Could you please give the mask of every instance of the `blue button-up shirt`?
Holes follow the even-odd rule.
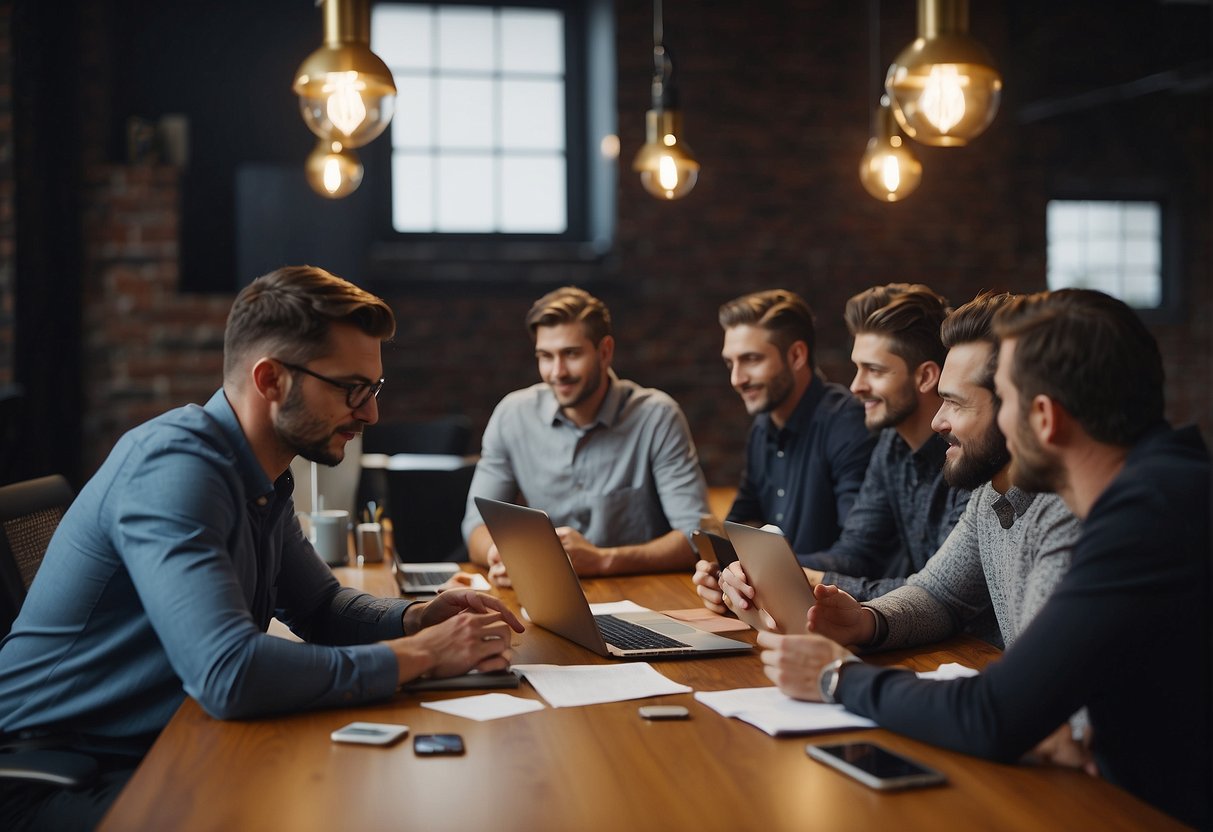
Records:
[[[739,523],[775,524],[784,532],[796,553],[810,553],[825,549],[837,540],[862,484],[875,439],[865,427],[863,409],[847,388],[814,377],[782,430],[774,425],[769,414],[760,414],[753,423],[748,442],[746,463],[736,498],[727,519]]]
[[[71,506],[59,526],[14,627],[0,647],[0,730],[43,728],[114,738],[144,736],[162,729],[188,693],[215,717],[232,718],[390,697],[397,687],[398,665],[390,648],[375,641],[403,636],[404,601],[379,599],[340,586],[303,536],[294,514],[290,472],[272,483],[256,459],[222,390],[203,407],[191,405],[169,412],[127,433]],[[272,614],[312,644],[291,642],[264,633]]]

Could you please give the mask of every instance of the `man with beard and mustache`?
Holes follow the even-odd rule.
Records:
[[[951,486],[943,480],[942,469],[947,443],[933,432],[930,421],[939,404],[936,388],[945,351],[938,330],[949,311],[946,300],[922,284],[891,284],[862,291],[848,300],[843,316],[854,339],[852,358],[856,371],[850,390],[863,406],[865,427],[878,436],[860,491],[843,523],[840,536],[823,551],[800,547],[795,526],[786,531],[812,584],[836,584],[860,599],[874,597],[904,584],[906,576],[921,568],[946,538],[965,507],[969,491]],[[700,562],[694,579],[705,606],[720,613],[727,609],[712,563]],[[744,610],[753,594],[740,565],[734,563],[725,579],[734,585],[733,599]],[[735,506],[729,519],[749,520]],[[726,329],[726,355],[730,336]]]
[[[1069,566],[1071,548],[1080,533],[1080,524],[1056,494],[1037,494],[1011,485],[1010,456],[996,420],[999,402],[993,391],[997,349],[992,324],[996,312],[1012,299],[1012,295],[985,293],[954,311],[944,321],[940,333],[948,352],[937,389],[943,401],[932,424],[949,445],[943,474],[950,485],[973,492],[961,518],[938,552],[904,586],[861,604],[845,591],[826,585],[814,591],[818,600],[808,619],[808,631],[867,650],[897,649],[945,639],[992,607],[1003,646],[1010,646],[1053,591]]]
[[[475,496],[525,503],[548,513],[579,576],[665,571],[688,567],[696,561],[689,537],[709,512],[706,484],[684,414],[669,395],[619,378],[611,368],[614,346],[609,309],[598,299],[576,287],[562,287],[537,300],[526,317],[542,382],[507,395],[494,410],[483,435],[481,455],[469,489],[463,532],[472,561],[488,566],[490,579],[498,586],[510,586],[505,567],[475,504]]]
[[[101,770],[95,784],[75,792],[43,783],[11,782],[0,787],[0,826],[7,829],[92,829],[187,694],[215,718],[234,719],[387,699],[408,679],[507,668],[510,630],[523,627],[497,598],[457,589],[427,603],[377,598],[340,585],[303,535],[293,509],[290,462],[297,454],[331,465],[342,460],[348,440],[378,417],[376,397],[382,386],[381,342],[394,334],[394,314],[382,300],[318,268],[290,266],[256,279],[235,298],[225,332],[223,386],[204,406],[189,405],[168,412],[125,434],[61,520],[11,632],[0,648],[0,731],[56,749],[74,750],[95,757]],[[272,616],[280,619],[308,644],[266,634]]]
[[[1087,708],[1092,736],[1086,768],[1196,828],[1210,824],[1210,621],[1209,617],[1210,463],[1208,452],[1196,428],[1172,429],[1164,419],[1164,372],[1157,342],[1132,310],[1122,302],[1092,290],[1061,290],[1012,299],[997,315],[994,328],[1000,342],[995,384],[1001,402],[996,419],[1012,455],[1010,479],[1019,488],[1055,492],[1083,525],[1067,573],[1002,658],[975,677],[946,681],[918,680],[912,672],[864,664],[830,640],[815,636],[759,635],[769,676],[790,696],[839,703],[891,730],[966,753],[1011,762],[1047,738],[1079,707]],[[1045,756],[1065,762],[1046,744]]]

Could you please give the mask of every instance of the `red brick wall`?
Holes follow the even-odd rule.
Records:
[[[11,77],[12,71],[11,28],[12,2],[0,2],[0,387],[13,382],[13,338],[15,255],[13,150],[12,95]]]
[[[221,383],[223,330],[231,298],[181,295],[178,290],[178,171],[173,167],[93,165],[87,173],[84,229],[87,261],[84,294],[86,407],[84,427],[87,473],[96,469],[121,433],[171,407],[188,402],[205,402]]]

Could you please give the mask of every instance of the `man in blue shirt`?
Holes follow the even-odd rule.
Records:
[[[804,548],[798,528],[773,521],[785,532],[812,582],[837,584],[860,599],[872,598],[903,584],[906,576],[921,568],[943,542],[963,511],[969,492],[949,487],[941,475],[947,443],[933,432],[930,423],[940,403],[936,390],[944,351],[938,329],[948,311],[946,300],[923,285],[892,284],[863,291],[848,301],[844,317],[855,340],[852,355],[856,373],[850,389],[863,408],[865,429],[879,434],[860,489],[836,539],[816,548]],[[713,565],[700,561],[694,580],[706,607],[717,612],[727,612]],[[740,598],[752,597],[753,590],[743,580],[740,566],[733,567]]]
[[[12,631],[0,647],[0,729],[8,734],[65,736],[64,746],[99,755],[106,770],[100,788],[77,793],[27,784],[0,789],[0,825],[63,828],[95,824],[148,746],[188,694],[216,719],[240,718],[387,698],[407,679],[507,667],[510,629],[522,626],[496,598],[454,589],[425,604],[377,598],[340,586],[302,534],[293,509],[290,461],[297,455],[332,466],[342,460],[346,443],[378,417],[376,397],[382,385],[381,342],[394,334],[395,318],[385,302],[318,268],[293,266],[260,277],[237,296],[225,332],[223,386],[205,406],[189,405],[169,412],[127,433],[63,517]],[[297,643],[265,634],[275,615],[307,643]]]

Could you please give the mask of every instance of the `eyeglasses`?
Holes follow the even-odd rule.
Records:
[[[317,373],[303,366],[294,364],[279,360],[280,364],[291,370],[301,372],[345,391],[346,395],[346,404],[351,410],[355,410],[365,405],[369,400],[378,396],[385,382],[384,377],[375,382],[345,382],[336,380]]]

